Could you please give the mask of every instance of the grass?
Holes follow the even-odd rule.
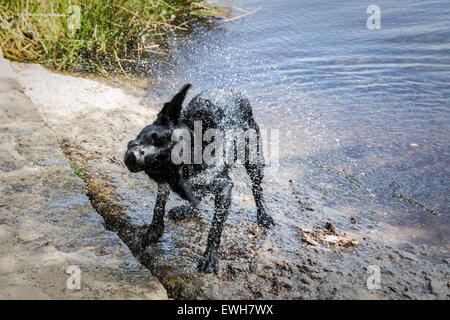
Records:
[[[75,162],[70,161],[69,164],[73,171],[77,176],[83,180],[85,180],[87,177],[84,168],[81,167],[74,163]]]
[[[166,54],[159,46],[169,34],[179,30],[188,30],[191,22],[210,17],[227,16],[227,8],[201,0],[36,0],[2,0],[0,4],[0,43],[4,57],[14,61],[42,63],[58,70],[76,71],[80,72],[123,73],[133,72],[157,54]]]

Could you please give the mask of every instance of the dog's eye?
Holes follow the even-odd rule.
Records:
[[[153,141],[156,146],[162,146],[168,141],[167,137],[163,136],[159,136],[154,140]]]
[[[165,142],[164,136],[159,136],[158,134],[154,133],[151,136],[151,140],[153,145],[160,146],[162,146]]]

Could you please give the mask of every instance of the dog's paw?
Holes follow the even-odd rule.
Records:
[[[163,233],[163,228],[155,226],[150,226],[149,228],[143,236],[141,242],[142,249],[143,249],[147,248],[150,244],[158,242]]]
[[[264,228],[269,228],[275,224],[273,219],[271,216],[264,212],[260,213],[258,213],[257,218],[257,223],[261,226],[266,227]]]
[[[185,205],[179,206],[171,209],[168,213],[168,217],[173,220],[184,220],[194,215],[194,209],[191,205],[187,204]]]
[[[210,273],[215,272],[213,273],[218,274],[219,270],[219,261],[218,259],[217,252],[213,250],[207,250],[204,254],[199,260],[197,266],[198,270],[206,273]]]

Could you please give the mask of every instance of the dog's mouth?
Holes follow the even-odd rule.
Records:
[[[147,172],[156,173],[160,171],[163,167],[163,160],[167,160],[165,155],[153,156],[155,155],[136,155],[136,151],[135,153],[134,150],[129,150],[125,153],[124,160],[125,164],[130,171],[134,173],[140,172],[145,170]]]
[[[126,166],[131,172],[136,173],[144,170],[144,167],[136,157],[136,156],[133,151],[128,151],[125,153],[124,160]]]

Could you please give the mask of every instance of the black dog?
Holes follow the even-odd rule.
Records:
[[[187,130],[190,136],[195,130],[196,122],[201,121],[202,126],[201,131],[202,137],[206,130],[212,128],[225,131],[230,129],[251,130],[256,133],[257,144],[256,153],[256,161],[249,161],[249,153],[256,150],[250,150],[249,138],[245,138],[245,159],[243,163],[252,181],[252,190],[257,208],[257,222],[264,227],[269,227],[274,224],[273,219],[266,213],[261,184],[263,177],[264,160],[262,155],[261,140],[259,128],[253,118],[252,111],[249,101],[240,94],[219,89],[203,92],[196,96],[192,100],[186,107],[182,109],[182,103],[191,84],[187,84],[170,102],[165,103],[163,108],[159,113],[154,123],[144,128],[135,140],[129,141],[124,160],[126,165],[131,172],[144,171],[152,179],[158,183],[158,193],[152,222],[141,243],[144,249],[151,243],[156,243],[162,235],[164,228],[164,222],[165,206],[171,189],[189,203],[169,210],[169,218],[176,219],[184,219],[193,215],[200,200],[208,193],[215,195],[215,211],[205,253],[198,263],[198,269],[208,273],[213,271],[218,274],[218,251],[223,225],[227,217],[231,201],[231,192],[234,184],[228,174],[230,164],[219,161],[208,165],[203,161],[199,163],[176,163],[172,158],[172,152],[176,144],[172,136],[175,130]],[[205,150],[204,147],[196,151],[194,146],[193,151],[194,157]],[[219,157],[225,154],[218,152]],[[237,148],[234,141],[233,149]]]

